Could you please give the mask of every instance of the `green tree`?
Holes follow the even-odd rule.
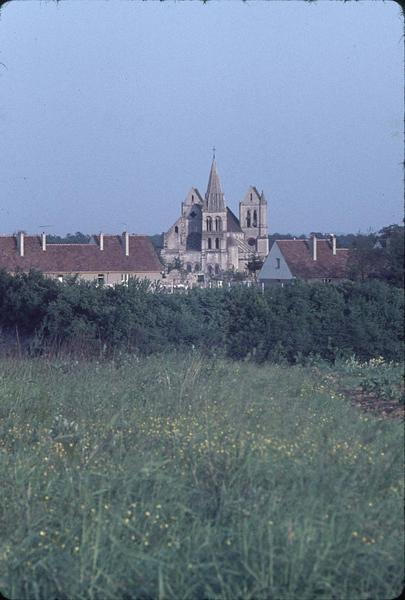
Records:
[[[386,281],[394,285],[403,287],[404,283],[404,258],[405,254],[404,231],[404,226],[395,224],[385,227],[380,230],[378,239],[381,240],[385,262],[385,270],[384,277]]]

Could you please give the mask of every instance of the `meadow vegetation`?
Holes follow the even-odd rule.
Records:
[[[222,598],[304,598],[369,599],[394,598],[401,592],[404,554],[403,489],[403,428],[400,421],[362,412],[340,393],[338,378],[360,388],[366,369],[376,370],[379,365],[351,358],[333,366],[314,361],[308,365],[262,364],[203,355],[197,349],[184,353],[173,350],[161,354],[141,355],[118,354],[111,360],[78,360],[63,358],[3,358],[0,362],[0,545],[0,591],[11,599],[122,598]],[[189,301],[210,304],[215,295],[193,295]],[[252,313],[265,302],[258,294],[251,305]],[[219,335],[212,322],[205,334],[217,340]],[[242,336],[239,347],[249,343]]]

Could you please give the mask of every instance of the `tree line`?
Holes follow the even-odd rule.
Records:
[[[127,286],[101,287],[95,283],[72,279],[62,283],[45,277],[39,272],[19,273],[13,276],[0,270],[0,347],[3,353],[12,352],[53,355],[62,352],[101,357],[128,352],[146,354],[169,351],[195,349],[207,354],[226,356],[232,358],[295,363],[316,355],[330,361],[340,356],[355,356],[364,361],[380,355],[388,360],[400,360],[403,340],[403,295],[401,290],[380,281],[346,282],[336,285],[296,283],[283,287],[273,287],[263,290],[241,286],[223,289],[195,289],[186,294],[169,294],[159,288],[153,289],[147,281],[130,280]]]

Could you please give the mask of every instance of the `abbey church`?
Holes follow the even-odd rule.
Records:
[[[264,259],[268,254],[267,202],[262,191],[261,195],[254,186],[250,186],[239,206],[239,218],[227,207],[214,155],[209,176],[207,190],[203,198],[197,188],[192,187],[181,206],[181,215],[173,225],[164,235],[164,245],[161,256],[167,266],[180,263],[188,272],[201,273],[212,275],[227,271],[245,271],[247,262],[255,256]]]

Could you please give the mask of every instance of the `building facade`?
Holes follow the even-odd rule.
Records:
[[[32,269],[40,271],[46,276],[62,280],[68,276],[76,276],[88,280],[96,281],[100,284],[113,285],[127,282],[131,277],[156,281],[161,279],[163,267],[155,250],[148,236],[134,235],[125,232],[121,235],[112,235],[100,234],[92,237],[90,243],[78,244],[48,244],[45,235],[28,235],[23,232],[13,235],[6,235],[0,236],[0,268],[14,274],[18,271],[27,272]]]
[[[275,240],[259,274],[259,279],[263,284],[286,283],[299,279],[310,282],[321,281],[330,283],[340,281],[347,278],[347,267],[349,255],[349,250],[345,248],[337,248],[336,237],[332,234],[330,239],[318,239],[314,235],[310,240],[297,239]]]
[[[181,206],[181,215],[164,235],[164,245],[161,255],[166,266],[177,266],[194,273],[201,273],[207,275],[217,275],[225,271],[245,271],[247,262],[255,256],[264,259],[268,253],[267,203],[263,191],[260,195],[254,186],[250,186],[239,206],[239,218],[227,207],[214,156],[211,166],[206,194],[203,198],[197,188],[192,187]]]

